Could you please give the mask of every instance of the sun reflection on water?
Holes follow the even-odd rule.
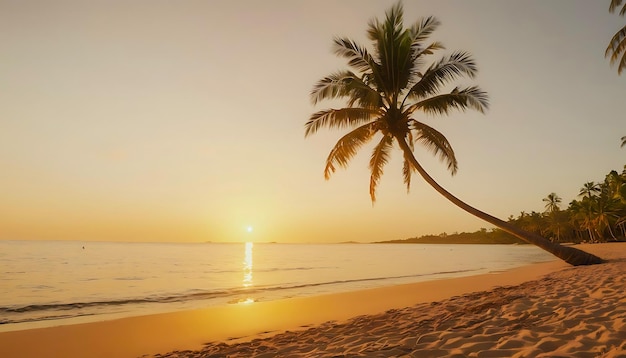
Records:
[[[243,280],[242,284],[244,288],[249,288],[253,286],[253,246],[254,246],[252,242],[246,242],[245,247],[243,265]],[[255,302],[255,298],[243,296],[246,298],[241,298],[236,302],[239,304],[250,304]]]
[[[247,288],[253,286],[253,242],[245,242],[245,252],[243,264],[243,286]]]

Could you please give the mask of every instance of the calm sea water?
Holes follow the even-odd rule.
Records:
[[[247,303],[299,296],[307,296],[499,271],[531,263],[553,260],[552,256],[533,246],[519,245],[428,245],[406,244],[213,244],[120,243],[60,241],[0,241],[0,331],[6,331],[105,319],[210,306]]]

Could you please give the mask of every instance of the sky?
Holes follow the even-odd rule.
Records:
[[[338,170],[328,182],[323,175],[326,156],[343,131],[324,131],[304,139],[304,124],[312,113],[337,103],[312,104],[308,95],[317,80],[348,65],[331,52],[334,36],[349,37],[369,47],[365,33],[369,19],[380,18],[396,1],[352,0],[279,1],[119,0],[0,0],[0,229],[0,240],[59,240],[217,242],[255,241],[300,242],[380,241],[492,227],[450,204],[416,175],[408,195],[402,180],[401,153],[396,149],[380,183],[374,206],[369,198],[369,146],[354,158],[347,170]],[[601,181],[610,170],[621,170],[626,162],[626,148],[620,149],[620,138],[626,134],[623,110],[626,81],[603,55],[609,39],[626,23],[626,19],[608,12],[609,1],[567,0],[444,0],[403,1],[407,26],[426,16],[434,15],[443,23],[431,38],[447,45],[440,55],[463,49],[472,53],[480,69],[477,78],[460,84],[476,84],[489,93],[491,106],[486,115],[471,111],[421,119],[446,135],[458,156],[459,171],[453,178],[429,152],[417,147],[415,155],[434,178],[448,190],[471,205],[503,219],[524,211],[543,211],[542,198],[555,191],[567,206],[586,181]]]

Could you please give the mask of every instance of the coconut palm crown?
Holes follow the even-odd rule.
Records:
[[[468,52],[458,51],[433,59],[433,55],[445,47],[438,41],[429,41],[429,37],[441,24],[435,17],[426,17],[408,27],[404,28],[402,4],[398,3],[388,10],[384,22],[374,19],[369,22],[367,35],[373,46],[373,52],[348,38],[338,37],[334,39],[334,54],[346,59],[351,69],[336,72],[318,81],[311,92],[311,98],[314,105],[323,100],[344,100],[348,104],[346,108],[321,110],[311,115],[305,126],[305,136],[310,136],[322,128],[351,130],[339,139],[328,155],[324,173],[328,180],[338,167],[345,168],[361,147],[377,137],[369,162],[370,174],[370,195],[373,203],[376,199],[376,189],[395,142],[404,154],[403,176],[405,184],[410,188],[412,172],[417,171],[423,179],[448,200],[468,212],[530,243],[537,245],[573,265],[600,263],[602,259],[570,247],[563,247],[535,234],[529,233],[477,209],[460,200],[438,184],[424,169],[412,154],[416,144],[430,151],[445,163],[452,175],[457,172],[458,164],[452,146],[443,134],[417,119],[419,114],[444,115],[453,111],[472,109],[484,113],[489,105],[487,93],[476,86],[453,87],[455,81],[462,79],[473,79],[477,73],[476,64]]]
[[[554,213],[559,211],[562,200],[556,193],[553,192],[549,194],[546,198],[542,199],[546,204],[545,203],[545,208],[547,213]]]
[[[356,73],[349,70],[333,73],[318,82],[310,95],[314,104],[326,99],[342,98],[347,100],[348,107],[339,109],[326,109],[313,114],[306,124],[306,137],[323,127],[334,128],[350,127],[354,129],[338,141],[326,160],[325,176],[328,180],[338,166],[346,167],[359,148],[381,133],[381,138],[375,146],[370,159],[370,194],[372,201],[376,201],[376,188],[389,157],[394,139],[401,145],[407,144],[411,149],[417,143],[423,145],[446,163],[449,171],[454,175],[459,167],[451,145],[442,133],[415,118],[415,113],[446,114],[455,109],[463,110],[469,108],[484,112],[488,106],[487,94],[475,86],[457,87],[446,93],[441,92],[449,84],[462,77],[474,78],[477,72],[476,64],[467,52],[455,52],[436,61],[426,68],[427,58],[445,47],[439,42],[426,43],[429,36],[441,24],[435,17],[428,17],[408,28],[403,28],[403,13],[401,5],[397,4],[389,11],[385,22],[371,21],[368,30],[368,38],[375,44],[373,53],[348,38],[335,38],[334,49],[337,55],[346,58]],[[406,157],[403,169],[405,183],[409,189],[413,167]]]

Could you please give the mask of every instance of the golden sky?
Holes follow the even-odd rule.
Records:
[[[368,45],[364,35],[369,18],[382,17],[393,1],[358,0],[290,1],[167,1],[161,0],[101,1],[0,0],[0,225],[0,240],[45,239],[134,241],[237,241],[321,242],[389,240],[443,232],[470,231],[489,226],[454,207],[416,176],[409,195],[402,184],[400,154],[387,166],[374,207],[369,200],[368,149],[355,158],[348,170],[339,170],[328,183],[323,177],[324,159],[342,132],[324,132],[304,140],[304,125],[310,114],[326,105],[311,106],[308,94],[317,79],[347,66],[330,51],[333,36],[348,36]],[[453,178],[428,152],[417,150],[415,155],[442,185],[470,204],[504,219],[521,211],[543,210],[542,198],[554,191],[568,204],[585,181],[600,180],[610,170],[623,168],[626,150],[618,148],[625,131],[623,104],[626,82],[603,56],[610,37],[626,23],[626,19],[608,13],[609,0],[445,1],[405,1],[405,24],[433,14],[444,23],[432,38],[443,41],[449,50],[472,51],[481,71],[474,82],[490,93],[491,108],[486,115],[468,112],[427,120],[449,138],[459,158],[459,173]]]

